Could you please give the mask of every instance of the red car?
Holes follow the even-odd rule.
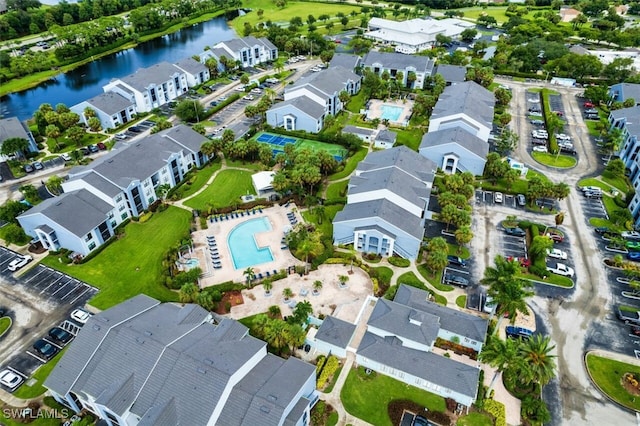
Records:
[[[562,234],[555,232],[550,231],[545,234],[555,242],[553,243],[562,242],[563,242],[564,238],[564,237]]]
[[[553,113],[554,113],[560,117],[563,117],[563,113],[560,111],[553,111]]]
[[[595,105],[592,102],[588,101],[584,103],[584,107],[587,108],[594,108]]]
[[[507,259],[509,261],[515,261],[519,263],[521,267],[527,268],[531,266],[531,260],[527,258],[509,256]]]
[[[107,148],[105,144],[101,142],[100,142],[96,144],[100,151],[101,150],[106,150]]]

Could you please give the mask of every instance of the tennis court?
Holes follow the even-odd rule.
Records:
[[[266,132],[257,133],[255,140],[261,143],[268,144],[272,150],[274,156],[280,153],[284,152],[284,146],[288,144],[294,144],[295,148],[307,148],[315,151],[322,150],[329,152],[340,163],[347,154],[347,150],[343,147],[339,145],[326,143],[305,139],[301,139],[274,134]]]

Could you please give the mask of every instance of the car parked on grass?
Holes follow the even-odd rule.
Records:
[[[7,267],[8,270],[13,272],[18,270],[33,260],[32,256],[30,255],[26,255],[22,256],[20,255],[15,258],[15,259],[11,261]]]
[[[71,313],[70,317],[72,320],[80,324],[85,324],[92,315],[88,312],[82,309],[76,309]]]
[[[465,278],[461,276],[452,274],[445,274],[444,279],[443,278],[444,283],[461,287],[466,287],[469,285],[469,281]]]
[[[69,342],[73,337],[73,335],[69,332],[59,327],[55,327],[51,329],[50,329],[48,333],[48,336],[54,340],[63,344],[65,344]]]
[[[558,259],[565,260],[569,257],[568,256],[566,252],[562,250],[553,248],[555,249],[548,250],[550,249],[546,249],[547,254],[547,257]]]
[[[526,236],[526,232],[522,229],[518,227],[512,227],[508,228],[504,228],[505,232],[509,235],[515,236],[522,237]]]
[[[534,334],[531,330],[521,327],[508,325],[505,329],[506,336],[513,339],[517,338],[527,340]]]
[[[10,390],[14,390],[25,380],[20,376],[14,372],[8,369],[4,369],[0,374],[0,384],[4,386]]]
[[[465,267],[467,266],[465,260],[457,256],[448,255],[447,258],[449,264],[452,265],[458,266]]]
[[[56,346],[49,342],[43,339],[39,339],[34,343],[33,348],[36,354],[48,360],[52,358],[57,354],[59,350]]]
[[[547,267],[547,270],[552,273],[563,276],[572,277],[576,274],[575,273],[574,269],[562,263],[556,263],[556,267]]]

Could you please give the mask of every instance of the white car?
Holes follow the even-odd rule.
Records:
[[[601,191],[603,190],[599,187],[593,186],[584,186],[580,188],[583,192],[590,192]]]
[[[562,263],[557,263],[555,268],[549,267],[547,267],[547,270],[558,275],[564,276],[573,277],[575,273],[574,269]]]
[[[534,146],[532,150],[536,152],[544,152],[544,153],[548,152],[548,151],[546,147],[547,146],[543,146],[539,145],[538,146]]]
[[[623,231],[620,235],[624,238],[636,239],[640,239],[640,232],[634,231]]]
[[[559,249],[553,249],[549,250],[548,248],[547,251],[547,256],[553,258],[558,259],[565,260],[569,257],[568,256],[566,252]]]
[[[68,154],[70,153],[63,153],[61,156],[61,157],[65,162],[67,161],[71,161],[72,159],[70,155]]]
[[[571,137],[565,134],[561,133],[560,133],[556,135],[556,138],[559,140],[563,140],[570,141],[571,139]]]
[[[496,192],[494,195],[494,202],[497,203],[502,203],[503,201],[503,194],[500,192]]]
[[[70,315],[71,319],[81,324],[85,324],[92,315],[92,314],[81,309],[76,309]]]
[[[244,100],[251,101],[255,99],[253,95],[247,95],[243,97]]]
[[[253,88],[251,91],[251,93],[254,93],[259,94],[263,91],[259,88]]]
[[[24,255],[26,256],[19,256],[10,262],[8,266],[8,270],[13,272],[18,270],[24,266],[28,263],[33,260],[32,256],[28,255]]]
[[[24,380],[23,378],[7,368],[0,373],[0,384],[6,387],[10,390],[13,390],[19,386]]]

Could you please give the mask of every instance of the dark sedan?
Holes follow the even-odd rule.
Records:
[[[33,348],[35,350],[36,354],[48,360],[54,357],[58,352],[58,348],[49,342],[43,339],[39,339],[34,343]]]
[[[54,327],[48,333],[49,337],[60,343],[65,344],[69,342],[73,337],[73,335],[67,331],[59,327]]]
[[[466,287],[469,285],[469,281],[465,278],[457,275],[450,274],[446,274],[444,277],[444,281],[446,284],[453,285],[461,287]]]
[[[505,232],[509,235],[517,236],[520,237],[524,237],[526,234],[526,232],[522,229],[518,227],[513,227],[511,228],[505,228]]]

